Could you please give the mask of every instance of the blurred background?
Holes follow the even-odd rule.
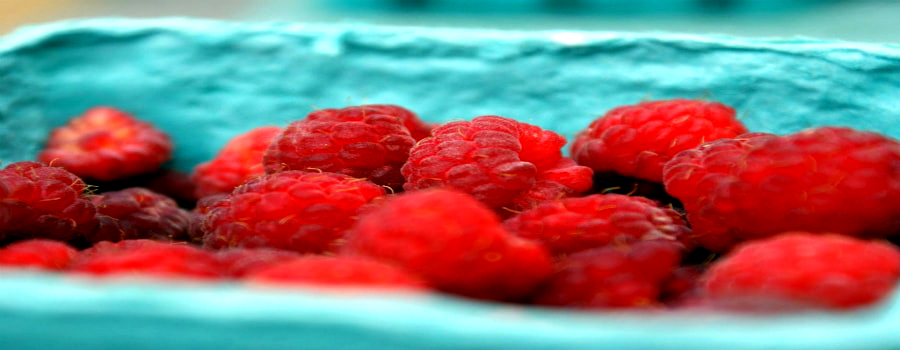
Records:
[[[900,43],[900,1],[896,0],[209,0],[205,1],[175,0],[138,1],[116,0],[0,0],[0,33],[6,33],[20,26],[64,19],[106,16],[146,17],[185,16],[221,19],[263,21],[268,20],[325,23],[344,22],[401,25],[522,29],[555,29],[654,32],[661,31],[706,34],[725,34],[749,37],[807,37],[867,42]]]

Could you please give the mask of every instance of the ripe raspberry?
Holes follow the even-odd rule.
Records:
[[[246,133],[236,136],[225,145],[214,159],[208,162],[198,164],[194,169],[192,177],[197,186],[195,194],[199,198],[217,194],[229,194],[238,186],[250,179],[264,175],[265,171],[263,164],[263,155],[271,142],[281,133],[282,129],[274,126],[267,126],[254,129]]]
[[[696,306],[701,305],[703,301],[701,289],[701,278],[705,270],[702,266],[694,265],[682,266],[675,269],[669,279],[665,281],[662,287],[660,298],[667,306],[674,307]]]
[[[413,112],[405,108],[395,105],[363,105],[356,107],[352,107],[341,109],[328,109],[318,110],[310,114],[306,119],[317,120],[345,120],[345,114],[379,114],[392,116],[399,119],[409,131],[411,135],[417,141],[430,135],[433,126],[425,123]]]
[[[183,277],[210,279],[219,278],[220,274],[216,260],[211,253],[207,252],[186,244],[171,243],[140,239],[141,240],[124,240],[116,243],[106,242],[100,242],[93,247],[82,252],[70,265],[70,271],[99,276],[147,276],[168,278]]]
[[[824,127],[784,136],[753,134],[730,140],[719,140],[679,154],[665,167],[665,184],[667,191],[683,202],[698,242],[712,251],[725,251],[736,241],[764,237],[790,230],[827,231],[857,236],[880,237],[896,235],[900,220],[900,143],[878,134],[844,128]]]
[[[208,212],[229,196],[225,194],[217,194],[199,199],[195,207],[190,213],[190,222],[188,232],[189,241],[193,243],[202,244],[205,233],[205,229],[204,225]]]
[[[448,186],[470,194],[492,208],[515,210],[527,209],[540,199],[553,199],[578,194],[590,188],[592,171],[563,160],[560,149],[565,143],[565,139],[551,131],[542,130],[538,127],[497,116],[481,116],[470,121],[451,122],[437,127],[432,131],[433,137],[423,139],[410,152],[409,161],[402,167],[402,172],[407,181],[403,188],[409,191],[442,186]]]
[[[639,241],[629,245],[601,247],[576,253],[557,263],[555,272],[549,281],[535,299],[538,304],[586,308],[651,307],[658,306],[662,285],[669,279],[679,263],[681,252],[679,244],[668,241]]]
[[[275,264],[256,271],[247,276],[249,281],[267,284],[294,285],[306,285],[326,287],[356,287],[402,289],[428,289],[427,284],[419,278],[405,271],[381,262],[355,257],[339,257],[309,256]]]
[[[400,189],[404,180],[400,173],[400,167],[407,161],[409,149],[416,143],[400,117],[383,113],[377,109],[361,106],[335,110],[328,110],[311,113],[306,119],[292,123],[274,140],[266,151],[263,160],[267,174],[287,170],[304,170],[317,169],[321,171],[339,173],[359,178],[365,178],[377,184]]]
[[[743,124],[736,119],[734,109],[719,103],[694,100],[675,99],[670,100],[646,102],[615,108],[596,120],[585,130],[578,134],[571,148],[573,157],[578,163],[589,167],[598,173],[612,172],[657,182],[662,182],[662,170],[665,163],[681,151],[693,148],[704,142],[724,138],[734,137],[747,132]]]
[[[19,239],[36,238],[47,238],[68,241],[92,231],[97,223],[95,217],[96,209],[89,199],[81,193],[85,190],[84,182],[76,176],[63,168],[45,166],[34,162],[19,162],[10,164],[0,171],[0,242]]]
[[[216,251],[215,254],[220,270],[224,275],[236,278],[241,278],[264,268],[296,259],[302,255],[295,252],[275,249],[261,248],[254,249],[240,248],[233,248]]]
[[[138,120],[128,114],[109,107],[102,107],[89,110],[82,116],[71,119],[68,125],[56,129],[51,132],[46,147],[38,156],[39,160],[46,164],[63,167],[75,174],[87,179],[106,181],[116,180],[155,171],[165,162],[171,158],[173,145],[167,135],[150,124]]]
[[[69,262],[77,256],[78,252],[70,246],[60,241],[41,239],[32,239],[13,243],[0,250],[0,266],[15,267],[26,267],[50,270],[61,270],[66,267]]]
[[[178,207],[173,199],[143,188],[132,188],[119,191],[107,192],[93,197],[93,203],[97,207],[99,224],[95,231],[87,235],[88,242],[110,241],[114,242],[129,239],[151,239],[169,241],[187,240],[190,223],[190,213]]]
[[[540,241],[554,254],[567,254],[587,249],[613,244],[628,244],[642,240],[662,240],[675,241],[690,234],[690,229],[674,210],[658,206],[654,201],[640,197],[632,197],[615,194],[608,194],[546,201],[507,220],[504,225],[511,232],[525,238]]]
[[[821,308],[844,309],[871,304],[883,298],[895,288],[900,277],[900,250],[885,242],[870,242],[842,235],[804,232],[787,232],[771,238],[743,243],[712,265],[704,276],[704,289],[707,297],[714,305],[757,310],[773,310],[807,308]]]
[[[438,189],[405,194],[394,197],[362,215],[347,239],[343,252],[350,255],[369,257],[391,263],[417,274],[438,289],[471,297],[506,300],[517,300],[529,295],[551,272],[551,260],[545,249],[538,244],[518,238],[504,231],[496,214],[469,195]]]
[[[285,171],[254,179],[239,187],[225,199],[210,206],[204,226],[205,233],[204,240],[206,245],[213,248],[230,247],[266,247],[304,252],[323,252],[333,250],[338,241],[352,224],[359,208],[373,199],[385,195],[383,187],[364,180],[334,173],[311,173],[299,171]]]

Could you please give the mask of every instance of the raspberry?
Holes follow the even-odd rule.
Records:
[[[529,208],[541,200],[575,195],[590,188],[592,171],[563,159],[560,150],[566,140],[554,132],[499,116],[480,116],[470,122],[464,121],[452,122],[436,127],[432,132],[433,136],[422,140],[411,150],[409,161],[402,167],[402,172],[407,181],[403,188],[408,191],[443,186],[451,187],[471,195],[494,209],[520,210]]]
[[[93,203],[97,207],[99,224],[95,231],[86,236],[89,242],[109,241],[114,242],[129,239],[150,239],[174,241],[188,239],[187,235],[190,225],[190,213],[178,207],[173,199],[143,188],[132,188],[119,191],[107,192],[93,197]]]
[[[5,241],[30,238],[45,238],[68,241],[92,231],[97,223],[95,217],[96,209],[89,199],[81,193],[85,190],[85,184],[81,179],[63,168],[45,166],[34,162],[19,162],[10,164],[0,171],[0,241]]]
[[[32,239],[13,243],[4,248],[0,249],[0,266],[17,267],[27,267],[50,270],[62,270],[78,253],[74,248],[60,241],[41,239]]]
[[[329,109],[317,110],[309,115],[307,119],[320,120],[324,119],[341,120],[347,117],[341,115],[348,114],[379,114],[392,116],[398,118],[409,131],[411,135],[415,140],[419,140],[429,136],[433,127],[419,119],[417,115],[408,109],[394,105],[364,105],[356,107],[352,107],[341,109]]]
[[[205,279],[221,278],[216,259],[210,253],[186,244],[179,244],[140,239],[141,240],[124,240],[116,243],[106,242],[100,242],[93,247],[82,252],[70,265],[70,270],[79,273],[100,276],[147,276],[167,278],[182,277]]]
[[[668,192],[683,202],[698,243],[713,251],[724,251],[738,241],[769,236],[785,231],[798,230],[818,232],[830,231],[854,236],[881,237],[896,235],[900,218],[900,143],[881,135],[844,128],[824,127],[784,136],[752,134],[731,140],[718,140],[680,154],[667,164],[665,170],[665,185]]]
[[[219,194],[229,194],[238,186],[252,178],[262,176],[265,172],[262,162],[264,153],[273,139],[281,133],[282,129],[274,126],[267,126],[254,129],[246,133],[236,136],[225,145],[214,159],[208,162],[198,164],[194,169],[192,177],[197,186],[195,194],[199,198]]]
[[[556,270],[545,287],[535,298],[535,302],[539,304],[585,308],[650,307],[660,306],[659,298],[663,284],[669,279],[680,261],[681,249],[678,244],[668,241],[639,241],[629,245],[601,247],[576,253],[557,263]]]
[[[355,287],[405,289],[428,289],[427,284],[417,277],[401,269],[376,261],[353,257],[339,257],[309,256],[275,264],[261,269],[246,277],[250,281],[267,284],[292,285],[309,285],[325,287]]]
[[[504,224],[508,230],[524,238],[540,241],[554,254],[567,254],[587,249],[613,244],[628,244],[640,240],[666,240],[675,241],[688,235],[691,230],[674,210],[658,206],[656,202],[645,198],[613,194],[608,194],[546,201],[507,220]]]
[[[282,250],[263,248],[252,249],[242,248],[232,248],[214,252],[219,266],[224,275],[237,278],[243,277],[269,266],[293,260],[301,256],[301,255],[295,252]]]
[[[232,247],[266,247],[304,252],[324,252],[333,250],[353,222],[359,208],[370,201],[385,194],[384,189],[376,184],[360,179],[333,173],[313,173],[298,171],[285,171],[250,180],[223,200],[209,206],[204,228],[205,232],[204,243],[211,248]]]
[[[693,148],[706,141],[734,137],[747,132],[743,124],[735,118],[735,110],[721,103],[679,99],[645,102],[634,105],[618,107],[592,122],[588,128],[577,135],[571,149],[573,157],[578,163],[589,167],[598,173],[612,172],[657,182],[662,182],[662,170],[665,163],[681,151]]]
[[[71,119],[67,125],[51,131],[46,147],[38,156],[39,160],[44,163],[62,167],[81,177],[93,180],[110,181],[155,171],[165,162],[171,158],[173,146],[168,135],[149,124],[138,120],[128,114],[109,107],[99,107],[87,111],[84,115]]]
[[[204,226],[207,214],[213,207],[217,206],[220,202],[229,196],[225,194],[218,194],[215,195],[204,197],[198,200],[195,208],[190,213],[190,222],[188,232],[189,241],[193,243],[202,244],[205,233],[205,228]]]
[[[675,269],[670,277],[662,286],[660,299],[671,307],[676,307],[695,306],[700,305],[703,300],[700,290],[701,288],[701,277],[704,272],[704,268],[700,266],[690,265],[688,266],[681,266]]]
[[[893,291],[900,277],[900,250],[885,242],[872,242],[842,235],[804,232],[788,232],[771,238],[741,243],[731,252],[713,264],[704,276],[704,292],[713,305],[731,308],[758,310],[777,310],[815,308],[846,309],[870,304],[880,300]]]
[[[416,142],[400,117],[363,106],[335,110],[325,110],[312,113],[305,119],[291,123],[271,144],[264,154],[263,162],[267,173],[273,173],[286,170],[305,170],[316,169],[321,171],[339,173],[359,178],[365,178],[377,184],[399,189],[404,181],[399,168],[407,161],[409,150]]]
[[[440,189],[403,194],[389,199],[362,215],[347,239],[343,253],[355,256],[364,256],[390,263],[422,276],[428,283],[443,291],[478,298],[506,300],[518,300],[529,295],[551,272],[551,260],[545,249],[538,244],[518,238],[505,232],[496,214],[469,195]]]

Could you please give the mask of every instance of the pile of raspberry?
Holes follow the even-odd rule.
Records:
[[[92,278],[185,279],[205,283],[239,280],[251,288],[388,289],[406,293],[439,293],[500,302],[586,309],[688,309],[740,311],[841,310],[876,306],[893,292],[900,281],[900,249],[893,243],[900,234],[900,142],[885,135],[843,127],[818,127],[783,135],[752,132],[742,124],[733,108],[717,102],[673,99],[617,107],[602,115],[575,136],[565,155],[566,138],[550,130],[494,114],[441,124],[427,124],[409,109],[393,105],[366,105],[316,111],[285,126],[261,126],[235,136],[213,157],[186,174],[169,168],[174,145],[165,131],[124,111],[108,107],[94,108],[52,131],[37,160],[13,163],[0,170],[0,268],[35,269]]]

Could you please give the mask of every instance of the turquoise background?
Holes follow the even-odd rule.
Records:
[[[93,105],[113,105],[153,122],[173,135],[176,145],[175,167],[186,170],[209,157],[232,136],[259,125],[283,125],[315,109],[366,103],[396,103],[409,107],[431,122],[470,118],[483,114],[499,114],[538,124],[570,136],[609,108],[646,99],[681,97],[714,99],[737,107],[742,120],[753,130],[786,133],[817,125],[848,125],[900,137],[900,46],[811,40],[753,40],[719,36],[557,31],[528,32],[349,25],[314,25],[279,23],[236,23],[172,18],[152,20],[103,19],[57,23],[26,28],[0,39],[0,159],[5,163],[34,158],[49,130]],[[730,315],[611,313],[580,313],[471,302],[447,297],[366,294],[349,296],[310,291],[276,292],[228,286],[104,283],[47,275],[0,275],[0,349],[44,349],[48,347],[79,349],[356,349],[584,349],[609,348],[648,349],[900,349],[900,300],[896,297],[878,308],[843,314],[763,315]]]

